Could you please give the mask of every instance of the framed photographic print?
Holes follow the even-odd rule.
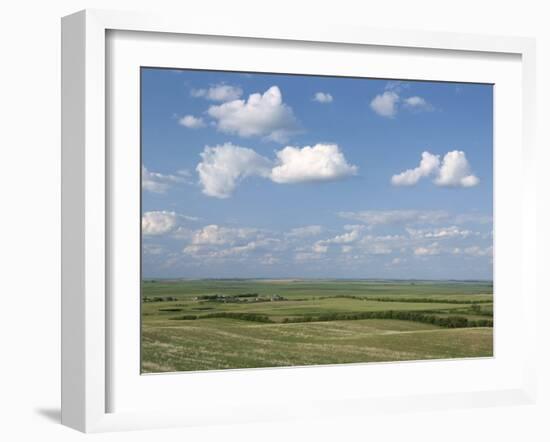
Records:
[[[142,249],[141,372],[145,373],[493,356],[493,183],[492,176],[493,84],[483,84],[174,69],[141,67]],[[465,151],[447,148],[426,150],[426,144],[473,146]]]
[[[532,163],[533,49],[531,40],[335,28],[328,35],[315,29],[275,29],[235,26],[213,29],[206,23],[90,10],[63,19],[63,423],[85,432],[318,416],[363,415],[374,409],[397,410],[530,402],[534,391],[532,344],[535,289],[528,262],[534,249],[534,184],[527,173]]]

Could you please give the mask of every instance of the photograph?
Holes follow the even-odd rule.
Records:
[[[257,72],[140,67],[141,217],[141,374],[217,370],[288,367],[493,357],[493,84]]]

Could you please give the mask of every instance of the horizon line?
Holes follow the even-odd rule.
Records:
[[[468,282],[489,282],[493,283],[494,279],[485,279],[467,278],[463,279],[451,278],[392,278],[370,277],[304,277],[289,276],[285,277],[142,277],[140,281],[163,280],[369,280],[392,281],[445,281]]]

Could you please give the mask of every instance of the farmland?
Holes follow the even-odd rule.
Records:
[[[397,361],[491,356],[493,352],[493,289],[491,281],[431,281],[258,279],[207,280],[150,280],[142,282],[142,318],[141,369],[143,373],[346,363]]]

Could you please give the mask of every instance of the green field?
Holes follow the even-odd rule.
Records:
[[[142,282],[142,373],[159,372],[369,362],[492,356],[493,350],[493,287],[491,282],[352,280],[278,280],[151,280]]]

